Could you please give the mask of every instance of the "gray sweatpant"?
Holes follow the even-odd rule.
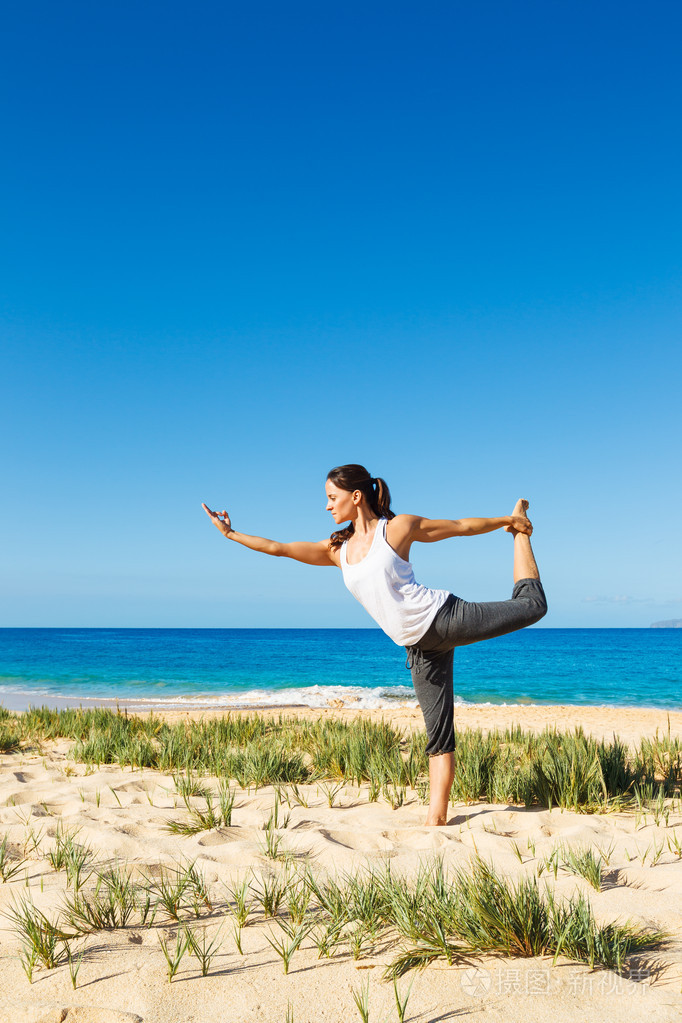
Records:
[[[538,621],[546,614],[547,605],[543,587],[538,579],[523,579],[516,583],[510,600],[478,603],[465,601],[451,594],[438,612],[429,628],[418,644],[407,648],[407,664],[411,669],[413,684],[424,717],[428,740],[426,750],[428,755],[454,752],[455,748],[453,690],[453,657],[455,648],[506,634],[526,627]]]

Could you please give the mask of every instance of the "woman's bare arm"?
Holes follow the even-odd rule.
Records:
[[[457,536],[473,536],[503,528],[528,534],[532,533],[532,524],[525,516],[505,516],[497,518],[468,518],[456,520],[435,520],[413,515],[398,514],[388,522],[386,535],[389,543],[399,556],[408,562],[412,543],[416,541],[430,543]]]
[[[298,542],[284,543],[256,536],[241,533],[233,529],[227,512],[223,510],[219,513],[211,510],[204,504],[201,505],[213,523],[224,536],[252,550],[277,557],[287,557],[300,562],[320,567],[337,566],[337,562],[333,558],[328,545],[330,541],[324,540],[317,542]]]
[[[533,526],[525,516],[507,516],[492,518],[465,518],[457,520],[433,520],[411,515],[410,534],[412,540],[429,543],[452,537],[481,535],[502,528],[510,527],[515,531],[531,535]]]

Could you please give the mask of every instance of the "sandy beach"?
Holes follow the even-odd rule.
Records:
[[[162,1023],[221,1021],[226,1023],[344,1021],[362,1018],[353,998],[366,987],[371,1021],[399,1020],[392,983],[382,977],[399,944],[383,936],[366,942],[355,959],[347,942],[322,959],[310,933],[293,955],[288,973],[273,946],[286,932],[255,903],[236,940],[232,889],[245,879],[256,888],[266,879],[309,867],[316,877],[360,873],[389,863],[396,877],[413,877],[420,866],[441,855],[447,869],[464,868],[479,854],[510,880],[537,874],[561,896],[583,892],[599,922],[625,921],[670,933],[670,945],[634,961],[625,975],[553,957],[517,958],[482,956],[448,966],[442,959],[400,978],[397,985],[403,996],[412,984],[404,1019],[434,1023],[451,1019],[557,1021],[645,1020],[666,1023],[682,1015],[682,814],[679,800],[667,800],[665,816],[621,811],[602,814],[484,803],[455,804],[447,828],[424,828],[425,807],[413,790],[396,810],[382,797],[370,803],[366,785],[300,784],[297,798],[279,797],[273,786],[236,791],[231,824],[186,836],[169,833],[166,823],[188,817],[171,773],[78,763],[69,757],[70,741],[57,739],[0,756],[0,833],[20,870],[0,888],[0,1020],[21,1023]],[[18,933],[8,913],[25,897],[53,919],[67,895],[66,873],[49,862],[60,833],[76,832],[98,871],[124,865],[133,878],[154,879],[193,860],[206,883],[208,905],[183,917],[198,937],[217,940],[207,977],[202,975],[199,959],[187,952],[170,984],[160,938],[174,948],[179,926],[161,909],[149,927],[135,913],[124,927],[97,930],[73,942],[77,973],[74,989],[67,962],[52,969],[36,969],[30,984],[20,961]],[[566,730],[579,726],[601,739],[617,736],[630,745],[657,733],[682,737],[682,713],[635,709],[568,707],[457,707],[456,728],[503,728],[513,723],[538,732],[550,724]],[[601,890],[560,866],[555,873],[546,866],[557,849],[598,850],[604,866]],[[418,710],[398,709],[361,714],[387,720],[406,732],[422,726]],[[271,836],[279,840],[279,860],[267,856],[265,827],[278,802],[278,817]],[[298,711],[302,716],[352,718],[360,712],[339,708],[327,711]],[[169,720],[189,717],[185,713],[164,715]]]

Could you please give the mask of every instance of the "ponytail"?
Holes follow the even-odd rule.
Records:
[[[365,497],[372,512],[379,518],[392,519],[395,515],[390,506],[391,502],[390,491],[386,482],[381,478],[373,478],[364,467],[358,464],[351,464],[333,468],[328,474],[327,479],[331,481],[341,489],[350,492],[360,490]],[[336,550],[354,534],[354,526],[351,522],[348,526],[331,534],[329,544],[329,550]]]
[[[391,499],[390,491],[386,482],[381,478],[373,479],[375,504],[371,501],[372,509],[380,518],[392,519],[396,514],[390,509]]]

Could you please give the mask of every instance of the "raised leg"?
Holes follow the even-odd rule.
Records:
[[[447,819],[449,796],[455,774],[453,753],[445,753],[429,756],[430,797],[428,814],[425,824],[429,826],[442,826],[447,824]]]
[[[454,753],[437,751],[454,749],[452,690],[452,651],[457,647],[504,635],[535,623],[543,617],[548,608],[528,534],[506,527],[514,539],[514,591],[510,600],[494,602],[473,603],[451,596],[441,610],[418,648],[419,655],[411,660],[413,684],[424,716],[428,736],[427,753],[429,757],[430,798],[426,826],[444,826],[447,822],[449,797],[454,777]],[[514,508],[513,515],[527,517],[528,501],[520,499]]]
[[[514,536],[514,571],[513,578],[515,583],[522,579],[539,579],[539,573],[532,549],[529,535],[515,530],[511,527],[505,527]],[[529,501],[519,498],[512,513],[515,516],[527,516]]]

